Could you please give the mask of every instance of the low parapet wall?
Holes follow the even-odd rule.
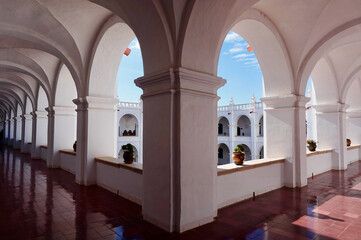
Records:
[[[76,170],[76,152],[75,152],[71,149],[63,149],[65,150],[60,150],[60,167],[65,170],[73,174],[75,174]]]
[[[124,164],[120,159],[109,157],[98,157],[100,158],[95,158],[96,162],[96,171],[97,185],[102,187],[123,197],[135,202],[141,205],[143,197],[143,178],[142,174],[143,172],[141,163]]]
[[[246,161],[243,166],[238,166],[233,163],[222,165],[217,167],[217,203],[218,209],[251,197],[255,194],[256,195],[262,194],[282,187],[284,186],[284,159],[260,159],[256,160]]]
[[[308,152],[307,155],[307,177],[309,177],[317,175],[323,173],[327,171],[332,170],[332,149],[329,149],[325,150],[320,150],[313,152]]]
[[[41,145],[40,148],[40,156],[42,160],[47,161],[47,146],[45,145]]]

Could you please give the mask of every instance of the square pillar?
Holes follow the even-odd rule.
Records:
[[[15,131],[14,128],[14,119],[12,118],[10,119],[9,120],[9,131],[8,129],[9,133],[8,144],[9,146],[13,146],[14,132]]]
[[[13,144],[14,149],[20,149],[22,131],[22,117],[18,116],[19,117],[14,117],[14,124],[15,122],[14,130],[15,128],[14,137],[14,146]]]
[[[317,143],[319,149],[333,149],[332,160],[332,168],[336,170],[340,170],[347,169],[346,152],[346,116],[345,109],[348,107],[344,104],[336,103],[337,104],[317,105],[312,105],[316,109],[317,127]]]
[[[217,89],[225,84],[225,80],[214,76],[184,69],[172,69],[162,73],[143,77],[136,80],[136,84],[144,90],[142,97],[143,101],[143,206],[142,210],[144,219],[170,232],[181,232],[211,222],[217,214],[216,194],[217,162],[217,100]]]
[[[29,142],[31,142],[32,134],[32,115],[30,114],[26,114],[22,116],[22,141],[20,146],[21,152],[25,153],[29,152],[28,145]]]
[[[36,112],[32,112],[33,119],[32,124],[32,141],[31,158],[38,159],[42,158],[41,157],[40,146],[43,145],[47,145],[48,125],[48,121],[47,112],[45,111],[34,111]]]
[[[9,121],[8,119],[4,121],[4,143],[8,144],[6,143],[8,143],[9,135]]]
[[[282,96],[261,98],[261,100],[264,104],[264,122],[265,126],[264,131],[264,148],[265,158],[281,158],[285,159],[285,170],[284,174],[285,180],[285,186],[290,187],[301,187],[307,185],[307,173],[306,150],[306,137],[305,114],[305,104],[310,99],[303,96],[297,96],[293,94]]]
[[[9,130],[10,133],[9,146],[12,146],[10,147],[14,146],[14,141],[16,129],[15,128],[15,121],[14,117],[10,119]]]
[[[117,107],[118,99],[93,97],[87,96],[88,97],[76,99],[72,101],[77,105],[76,113],[77,111],[77,147],[76,160],[77,158],[76,167],[76,183],[83,185],[92,185],[96,183],[96,169],[95,158],[104,156],[117,157]]]
[[[360,145],[361,143],[361,111],[353,111],[351,112],[347,112],[346,117],[346,138],[348,138],[351,140],[351,144],[354,145]]]
[[[48,132],[47,165],[50,168],[60,168],[60,150],[65,149],[72,149],[75,140],[76,132],[75,128],[76,120],[76,116],[75,107],[63,107],[56,106],[49,108],[45,108],[48,112]]]

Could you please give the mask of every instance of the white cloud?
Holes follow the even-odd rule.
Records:
[[[229,52],[229,53],[233,53],[242,52],[243,50],[243,48],[241,47],[234,47],[230,49]]]
[[[232,42],[241,41],[242,39],[238,34],[233,32],[229,32],[226,36],[225,40],[223,41],[228,42]]]
[[[244,64],[249,65],[259,64],[258,63],[258,62],[256,58],[251,58],[253,59],[248,59],[247,62],[246,60]]]
[[[139,51],[140,47],[139,42],[137,38],[136,38],[130,43],[129,48],[132,49],[138,49]]]
[[[247,48],[248,44],[244,39],[237,34],[231,31],[230,31],[227,35],[224,41],[231,45],[231,47],[228,51],[224,51],[223,55],[230,55],[232,59],[233,59],[237,62],[241,62],[246,66],[253,67],[257,67],[259,66],[258,61],[253,52],[248,52]]]
[[[251,56],[250,54],[242,53],[243,54],[239,54],[232,57],[232,58],[237,59],[243,59],[247,58]]]

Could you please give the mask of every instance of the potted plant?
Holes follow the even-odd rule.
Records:
[[[75,153],[76,151],[77,145],[77,141],[75,141],[73,145],[73,149]]]
[[[312,152],[316,150],[317,145],[315,141],[313,140],[307,140],[307,142],[308,146],[307,146],[310,152],[311,150]]]
[[[128,144],[122,146],[122,150],[124,151],[123,155],[124,163],[129,164],[131,164],[134,160],[135,159],[134,152],[134,148],[132,144],[128,143]]]
[[[347,144],[347,146],[351,146],[351,141],[348,137],[346,140]]]
[[[232,157],[233,160],[236,165],[243,165],[244,161],[245,161],[245,157],[244,148],[242,144],[238,144],[236,148],[234,150]]]

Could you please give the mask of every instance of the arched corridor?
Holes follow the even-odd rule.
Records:
[[[308,177],[327,172],[331,180],[329,192],[359,195],[346,187],[353,185],[358,178],[348,175],[359,165],[361,145],[361,0],[324,0],[320,1],[300,0],[167,1],[163,0],[145,1],[81,0],[44,1],[0,0],[0,127],[5,129],[2,144],[9,148],[8,156],[0,162],[8,184],[22,188],[2,193],[1,201],[11,205],[11,200],[19,197],[21,204],[36,192],[36,174],[29,172],[30,160],[17,160],[17,149],[30,155],[32,159],[44,159],[48,168],[62,168],[74,174],[69,188],[73,195],[57,189],[51,183],[51,175],[40,181],[45,194],[39,204],[45,204],[45,216],[53,217],[61,213],[50,208],[74,197],[79,204],[66,206],[73,210],[77,207],[79,215],[70,214],[79,233],[85,235],[83,220],[90,224],[95,219],[109,219],[111,212],[106,201],[100,197],[98,205],[87,204],[91,192],[99,186],[141,205],[141,209],[135,207],[136,218],[129,221],[142,222],[141,218],[168,232],[184,232],[216,220],[212,233],[220,229],[214,236],[222,238],[222,208],[245,199],[274,190],[289,197],[290,192],[303,195],[286,202],[286,210],[277,204],[269,209],[277,213],[281,210],[295,222],[300,216],[294,213],[301,205],[306,212],[308,192],[304,187],[311,183]],[[263,94],[258,103],[254,98],[247,106],[231,103],[227,106],[217,106],[220,96],[219,89],[227,83],[218,73],[222,45],[230,32],[241,36],[250,46],[237,45],[232,48],[234,61],[247,59],[251,50],[262,72]],[[117,71],[126,49],[136,36],[141,50],[143,75],[131,82],[142,90],[141,102],[137,108],[142,117],[118,118],[117,77],[124,73]],[[247,144],[247,158],[255,158],[240,166],[229,164],[217,165],[218,140],[224,141],[230,148],[238,143]],[[25,217],[19,225],[26,228],[27,234],[38,234],[27,229],[39,229],[31,222],[39,208],[30,198],[30,205],[19,207],[13,215]],[[118,158],[120,137],[138,148],[138,161],[128,165]],[[313,137],[317,138],[317,151],[309,152],[306,145],[306,112],[313,114]],[[65,223],[52,222],[44,225],[42,232],[52,232]],[[313,103],[305,94],[310,76],[313,84]],[[245,79],[235,91],[239,94],[253,81]],[[218,107],[223,108],[222,114],[227,120],[218,118]],[[327,199],[322,193],[317,193],[317,199]],[[346,138],[352,138],[351,146],[346,145]],[[326,234],[313,229],[313,235]],[[118,205],[117,211],[129,213]],[[251,176],[262,177],[263,181],[258,181]],[[71,148],[76,140],[76,152]],[[234,184],[247,181],[251,184]],[[141,144],[134,142],[143,138]]]

